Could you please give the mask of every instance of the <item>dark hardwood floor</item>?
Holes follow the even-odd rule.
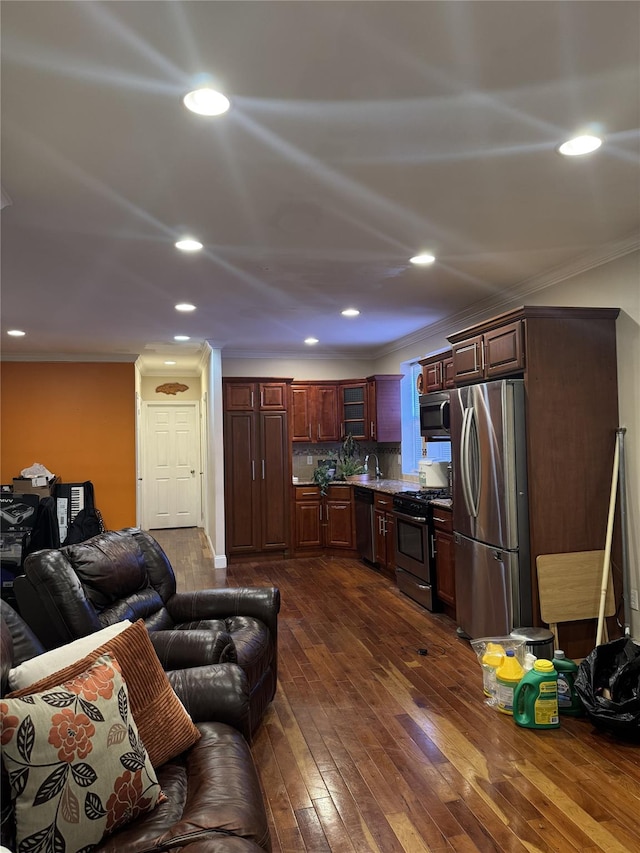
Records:
[[[424,851],[471,851],[625,853],[640,851],[640,749],[597,731],[585,718],[563,718],[560,730],[542,731],[521,729],[483,702],[480,667],[468,644],[457,638],[453,622],[443,615],[430,614],[399,593],[392,582],[354,559],[316,558],[238,564],[216,571],[203,533],[195,529],[152,532],[166,551],[177,573],[179,590],[217,586],[272,585],[280,587],[282,602],[279,624],[279,691],[252,746],[269,812],[274,852],[417,853]]]

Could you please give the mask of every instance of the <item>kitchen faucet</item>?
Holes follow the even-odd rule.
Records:
[[[379,467],[379,460],[377,454],[373,453],[374,454],[366,454],[364,461],[364,474],[368,473],[368,463],[370,456],[374,456],[376,461],[375,474],[376,478],[378,479],[382,478],[382,473]]]

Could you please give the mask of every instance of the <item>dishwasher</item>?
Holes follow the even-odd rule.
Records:
[[[374,494],[372,490],[354,486],[355,519],[356,531],[356,544],[358,553],[361,559],[370,564],[375,564],[374,543]]]

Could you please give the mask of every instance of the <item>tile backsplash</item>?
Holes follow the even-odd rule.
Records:
[[[335,443],[311,444],[307,445],[300,443],[294,445],[292,461],[292,475],[302,481],[311,479],[314,470],[318,464],[319,460],[336,457],[342,447],[340,442]],[[380,469],[384,478],[399,480],[403,479],[401,464],[399,458],[401,450],[400,445],[359,442],[359,452],[357,457],[363,465],[365,456],[370,453],[374,453],[378,455]],[[371,462],[375,465],[375,460]]]

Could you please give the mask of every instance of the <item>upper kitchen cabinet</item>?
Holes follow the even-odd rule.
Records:
[[[351,435],[355,439],[365,440],[369,438],[369,432],[370,426],[368,421],[367,398],[367,381],[355,381],[346,383],[340,383],[339,389],[341,408],[341,438]]]
[[[313,382],[315,383],[296,383],[291,386],[291,402],[290,409],[291,431],[291,441],[296,442],[308,442],[312,443],[338,441],[340,437],[340,425],[338,409],[338,390],[335,383]]]
[[[266,552],[286,553],[289,547],[289,497],[291,478],[291,457],[289,440],[287,403],[289,399],[288,382],[253,381],[228,379],[223,381],[224,417],[225,503],[227,553],[230,558]]]
[[[369,440],[377,442],[401,442],[401,419],[400,388],[401,374],[385,374],[367,377],[367,400],[369,427]]]
[[[453,388],[455,386],[454,377],[452,350],[448,350],[433,354],[419,361],[422,366],[422,372],[419,376],[417,390],[419,394],[421,394]]]
[[[273,411],[288,410],[288,391],[291,380],[275,381],[264,381],[247,379],[227,380],[223,385],[224,391],[224,411],[231,411]]]
[[[495,378],[521,372],[525,368],[524,319],[519,319],[512,322],[500,322],[495,328],[488,328],[479,334],[471,334],[471,330],[466,330],[448,338],[452,341],[452,367],[454,384],[463,384]]]
[[[380,374],[361,379],[338,381],[295,382],[291,387],[291,397],[290,410],[292,442],[303,442],[314,443],[340,441],[350,434],[354,439],[378,442],[399,442],[401,438],[400,385],[402,374]]]

